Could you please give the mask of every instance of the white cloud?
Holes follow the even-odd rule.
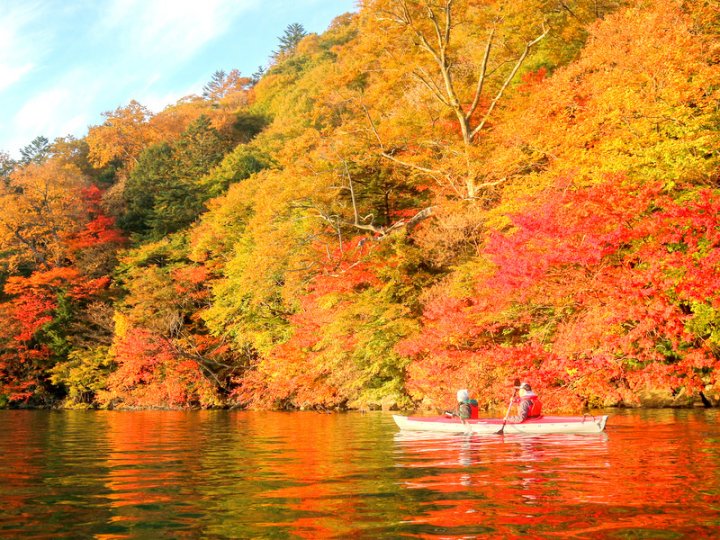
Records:
[[[54,138],[69,135],[80,137],[85,135],[90,124],[99,122],[101,109],[98,102],[103,90],[102,85],[94,76],[94,74],[85,70],[77,69],[66,73],[49,87],[27,97],[13,115],[10,126],[5,126],[5,131],[11,133],[1,149],[12,153],[25,146],[37,136],[45,136],[52,141]],[[97,119],[90,116],[96,115]]]
[[[17,126],[22,126],[24,130],[38,134],[57,131],[57,112],[66,110],[68,104],[73,97],[67,88],[55,87],[37,94],[25,102],[20,110],[15,114],[14,123]]]
[[[41,4],[37,2],[29,2],[12,4],[7,2],[0,4],[0,92],[19,82],[25,76],[30,73],[42,56],[44,51],[37,34],[30,31],[42,14]]]
[[[259,5],[260,0],[112,0],[100,25],[104,30],[122,28],[125,33],[125,47],[132,50],[139,51],[145,56],[172,62],[181,62],[192,56],[197,50],[228,31],[237,17]]]
[[[20,81],[23,77],[25,75],[31,71],[33,67],[32,63],[14,65],[11,63],[0,63],[0,92]]]

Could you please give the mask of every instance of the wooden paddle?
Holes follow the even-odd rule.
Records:
[[[507,422],[513,403],[517,390],[520,385],[520,380],[515,378],[513,391],[501,428],[495,434],[504,434],[504,428]]]

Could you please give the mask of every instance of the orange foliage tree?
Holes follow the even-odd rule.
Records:
[[[717,116],[711,105],[719,74],[709,36],[680,3],[663,3],[648,8],[624,10],[595,25],[581,59],[545,81],[526,80],[524,102],[513,103],[491,136],[495,154],[487,163],[501,171],[524,171],[505,185],[503,197],[485,217],[488,230],[477,259],[469,262],[428,296],[422,334],[401,344],[399,350],[415,359],[409,370],[409,386],[415,397],[430,396],[438,405],[456,384],[481,388],[490,394],[481,398],[491,407],[508,391],[507,382],[517,374],[535,379],[552,405],[636,403],[654,397],[681,403],[699,393],[715,395],[717,351],[712,336],[716,324],[712,273],[716,263],[712,217],[716,193],[696,187],[714,183],[718,165],[714,152],[719,140],[709,127]],[[638,34],[653,37],[636,44]]]
[[[578,0],[574,1],[366,0],[357,14],[338,17],[323,35],[299,33],[260,79],[251,82],[236,71],[215,73],[201,96],[189,96],[154,116],[135,101],[112,112],[81,141],[33,141],[18,164],[0,156],[0,281],[5,285],[0,310],[10,322],[0,332],[0,400],[49,402],[67,393],[67,406],[208,407],[234,403],[255,407],[352,407],[419,404],[447,408],[458,387],[472,387],[487,408],[506,402],[510,379],[531,377],[551,408],[637,403],[688,403],[697,398],[720,400],[717,380],[720,315],[717,296],[719,181],[717,12],[703,0]],[[125,231],[134,232],[128,252],[111,216],[123,216]],[[111,197],[90,185],[93,177],[111,185]]]
[[[64,163],[58,159],[51,159],[39,164],[32,163],[15,171],[6,182],[0,183],[0,204],[3,210],[0,220],[0,249],[4,251],[3,263],[12,270],[23,264],[47,269],[61,264],[65,253],[63,236],[81,226],[84,207],[83,201],[77,195],[86,184],[85,178],[74,165]]]
[[[187,260],[183,237],[177,236],[171,239],[149,244],[130,252],[123,258],[119,277],[126,290],[122,304],[115,315],[115,330],[110,355],[117,368],[107,380],[107,386],[99,396],[99,402],[105,406],[122,407],[153,407],[216,406],[222,404],[222,394],[228,392],[227,384],[233,368],[229,365],[223,341],[210,336],[198,314],[207,301],[211,277],[206,268]]]
[[[149,121],[152,116],[151,112],[139,103],[133,100],[125,107],[120,107],[114,111],[104,113],[106,120],[102,125],[91,127],[85,139],[89,146],[89,161],[96,167],[101,168],[117,161],[123,168],[131,169],[143,149],[151,144],[160,140],[160,134],[150,126]]]
[[[35,163],[30,163],[16,170],[0,188],[0,195],[4,207],[0,243],[4,250],[3,262],[6,274],[0,311],[8,322],[0,332],[0,354],[2,361],[0,372],[0,395],[4,394],[9,402],[50,403],[62,393],[50,382],[50,371],[57,363],[65,360],[73,347],[84,348],[89,340],[100,336],[90,314],[94,310],[88,306],[104,295],[109,282],[108,274],[114,266],[114,252],[123,244],[123,238],[115,228],[113,220],[105,215],[99,204],[101,194],[98,188],[88,185],[88,180],[66,155],[57,152],[51,158]]]
[[[325,264],[308,285],[306,293],[299,297],[297,310],[287,318],[293,332],[288,340],[274,347],[239,378],[235,397],[241,402],[255,406],[289,408],[324,408],[365,407],[371,404],[405,404],[402,383],[405,363],[393,350],[394,344],[416,328],[411,312],[403,303],[411,301],[413,287],[401,266],[413,264],[388,245],[380,246],[367,237],[358,237],[329,252],[319,243],[314,247],[325,255]]]

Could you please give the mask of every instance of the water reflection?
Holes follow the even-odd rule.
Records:
[[[441,437],[416,436],[402,433],[395,436],[399,464],[413,471],[411,478],[404,482],[405,488],[420,492],[414,496],[425,501],[416,514],[407,518],[419,532],[456,536],[481,533],[506,535],[523,534],[527,528],[537,535],[548,521],[545,516],[552,514],[552,523],[557,519],[555,504],[569,494],[561,492],[560,479],[570,484],[591,474],[596,477],[599,469],[609,467],[607,434],[590,435],[510,436],[493,437],[472,435]]]
[[[652,538],[677,537],[715,537],[719,523],[717,446],[711,443],[718,433],[714,415],[662,411],[652,415],[621,413],[607,433],[595,435],[511,436],[497,438],[461,435],[446,437],[433,437],[399,434],[395,436],[398,464],[409,471],[404,487],[415,492],[414,498],[425,501],[414,515],[407,518],[420,537],[439,535],[453,538],[482,533],[502,537],[532,536],[585,538],[610,536]],[[706,486],[700,493],[696,486]],[[708,482],[708,469],[713,479]]]
[[[597,538],[713,537],[720,524],[720,434],[717,411],[618,411],[612,416],[606,433],[595,435],[498,436],[411,434],[399,432],[388,414],[253,413],[218,411],[192,412],[94,412],[0,411],[0,538],[464,538],[468,537]]]
[[[196,436],[201,433],[209,417],[174,411],[169,411],[159,415],[151,410],[127,413],[117,412],[104,413],[108,421],[106,433],[108,445],[105,457],[106,474],[104,485],[107,491],[103,496],[111,513],[108,523],[111,527],[112,538],[128,538],[138,535],[151,535],[155,531],[173,531],[177,534],[194,530],[196,517],[203,514],[198,502],[202,499],[196,488],[203,475],[200,463],[203,438]]]

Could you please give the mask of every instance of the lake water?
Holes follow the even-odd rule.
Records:
[[[612,411],[605,434],[596,435],[420,437],[399,433],[388,413],[269,413],[214,411],[174,412],[0,411],[0,538],[373,538],[720,538],[720,413],[715,410],[657,410],[653,411]]]

